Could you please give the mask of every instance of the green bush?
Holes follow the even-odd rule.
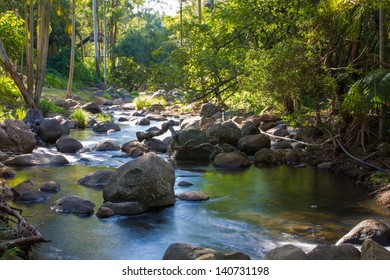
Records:
[[[0,102],[4,104],[15,103],[22,98],[21,94],[19,90],[12,79],[0,74]]]
[[[110,122],[114,121],[114,117],[111,114],[107,113],[99,113],[96,117],[98,121],[102,122],[105,121],[112,121]]]
[[[71,114],[70,119],[73,120],[78,128],[86,128],[88,125],[89,120],[91,115],[90,113],[80,108],[78,108]]]

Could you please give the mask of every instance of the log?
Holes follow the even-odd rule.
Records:
[[[143,132],[140,131],[136,132],[136,136],[139,142],[141,142],[144,140],[149,140],[153,138],[154,137],[159,136],[165,133],[169,130],[172,134],[172,135],[176,135],[176,132],[173,127],[175,123],[173,123],[175,122],[171,120],[167,122],[166,122],[161,125],[161,129],[159,131]]]

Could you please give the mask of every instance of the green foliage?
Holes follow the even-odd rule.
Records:
[[[111,95],[107,93],[104,93],[102,97],[107,98],[105,99],[110,99],[111,97]]]
[[[343,105],[343,109],[348,113],[355,117],[364,118],[366,117],[370,110],[377,108],[381,105],[389,104],[390,100],[390,70],[374,70],[361,79],[356,82],[351,86],[349,91],[344,100]]]
[[[15,111],[15,116],[17,120],[22,120],[26,117],[28,110],[24,108],[16,108]]]
[[[6,104],[15,103],[19,100],[21,99],[21,94],[19,90],[12,79],[5,76],[0,73],[0,99],[1,103]]]
[[[65,109],[62,108],[56,105],[51,101],[47,99],[41,99],[39,106],[39,108],[44,116],[47,116],[52,113],[58,113],[63,114],[66,112]]]
[[[47,69],[45,76],[45,86],[48,87],[56,88],[61,89],[66,89],[67,87],[67,79],[57,71],[53,69]]]
[[[100,122],[106,121],[110,121],[113,122],[114,120],[114,118],[111,114],[107,113],[99,113],[98,115],[97,113],[96,119]]]
[[[372,174],[370,178],[371,183],[379,185],[389,185],[390,183],[390,175],[386,173],[379,171],[377,171]]]
[[[163,98],[151,98],[153,97],[146,95],[142,95],[144,96],[139,96],[134,99],[133,101],[135,104],[137,109],[149,109],[151,105],[167,105],[167,101]]]
[[[78,108],[71,114],[70,119],[74,121],[75,121],[76,126],[79,128],[86,128],[88,125],[89,120],[91,115],[90,113],[80,108]]]
[[[19,59],[22,55],[25,45],[24,20],[16,16],[14,12],[8,11],[10,12],[0,13],[0,37],[3,42],[6,51],[9,57],[13,59]]]

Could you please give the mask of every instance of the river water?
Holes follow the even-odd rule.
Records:
[[[59,193],[53,194],[44,203],[30,204],[15,203],[14,206],[21,208],[28,221],[38,227],[43,236],[52,242],[39,245],[36,259],[72,259],[95,260],[103,259],[160,260],[170,244],[180,242],[211,248],[224,252],[240,251],[246,253],[253,259],[261,259],[268,250],[287,243],[294,244],[308,250],[318,244],[332,244],[359,222],[365,219],[372,218],[384,221],[390,217],[389,213],[377,207],[362,188],[352,182],[329,173],[311,168],[296,168],[284,165],[276,167],[253,167],[235,172],[215,169],[212,165],[192,163],[179,163],[176,167],[175,194],[195,189],[202,191],[210,197],[209,201],[199,202],[177,201],[174,206],[155,212],[134,216],[119,216],[101,220],[94,215],[86,217],[57,213],[49,209],[55,200],[68,195],[77,195],[90,200],[96,204],[95,210],[103,203],[102,190],[82,186],[77,184],[78,179],[97,170],[112,170],[133,159],[124,157],[122,152],[90,152],[74,155],[66,155],[72,164],[66,166],[52,167],[33,167],[17,169],[17,177],[8,184],[15,185],[30,178],[38,188],[45,181],[55,180],[61,184],[62,189]],[[98,134],[88,130],[73,130],[71,136],[81,141],[85,147],[92,147],[101,140],[111,140],[121,144],[127,141],[136,139],[135,132],[149,128],[121,122],[122,131],[110,134]],[[40,148],[35,152],[56,153],[55,149],[46,149]],[[180,181],[192,182],[191,187],[178,187]],[[160,126],[161,122],[152,121],[151,126]],[[123,115],[115,114],[116,119]],[[170,134],[158,137],[162,139]]]

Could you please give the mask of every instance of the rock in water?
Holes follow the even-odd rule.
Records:
[[[94,210],[95,204],[90,201],[78,196],[66,196],[55,201],[52,206],[51,209],[57,212],[65,213],[69,213],[77,215],[90,215],[94,213]]]
[[[379,221],[369,219],[363,221],[357,225],[348,233],[341,238],[335,245],[346,244],[352,244],[361,245],[365,240],[369,238],[383,246],[390,246],[390,228],[385,224]]]
[[[162,158],[151,152],[140,157],[125,164],[118,169],[110,176],[106,185],[103,191],[103,197],[105,201],[116,202],[139,202],[148,208],[159,207],[164,207],[173,205],[175,201],[174,192],[175,173],[173,167]]]

